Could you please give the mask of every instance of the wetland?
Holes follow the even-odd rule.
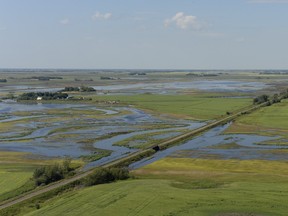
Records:
[[[246,71],[242,73],[224,72],[215,71],[216,76],[186,76],[190,73],[200,74],[204,72],[168,72],[162,71],[148,72],[141,76],[130,76],[131,71],[124,72],[102,71],[82,71],[81,77],[75,72],[56,73],[63,78],[50,81],[28,79],[24,73],[18,72],[2,72],[1,76],[7,79],[7,83],[1,83],[0,120],[0,148],[1,156],[0,179],[13,179],[16,169],[22,181],[15,182],[13,187],[8,181],[3,181],[1,185],[10,184],[5,190],[0,190],[0,194],[6,194],[24,185],[31,175],[34,168],[45,164],[49,164],[69,157],[82,171],[97,167],[109,162],[126,156],[131,153],[148,148],[202,126],[252,105],[254,97],[263,93],[271,95],[285,89],[288,79],[285,75],[277,76],[262,74],[256,71]],[[219,188],[226,184],[219,179],[215,182],[207,177],[196,181],[194,175],[183,179],[179,175],[163,172],[155,168],[153,164],[159,164],[167,160],[171,163],[183,160],[194,161],[214,161],[228,164],[243,161],[261,161],[265,164],[280,162],[285,164],[288,158],[288,149],[286,133],[288,127],[283,119],[287,114],[287,101],[283,99],[281,103],[262,108],[254,113],[241,117],[234,122],[213,128],[204,133],[164,150],[156,152],[154,155],[131,164],[129,168],[136,177],[148,179],[146,183],[155,186],[154,178],[161,178],[163,183],[174,187],[174,190],[192,188]],[[96,92],[69,92],[69,96],[80,100],[53,100],[17,101],[17,96],[29,92],[56,92],[67,86],[85,86],[93,86]],[[103,75],[116,78],[104,80],[100,79]],[[195,170],[195,164],[190,167],[187,175]],[[34,72],[36,76],[43,76],[44,72]],[[195,181],[192,185],[188,185],[187,179]],[[55,76],[55,72],[49,72],[49,76]],[[166,176],[170,176],[171,182],[167,182]],[[273,115],[276,109],[279,115]],[[20,159],[19,164],[14,158]]]

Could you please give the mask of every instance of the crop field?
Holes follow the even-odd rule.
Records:
[[[286,215],[287,211],[288,185],[287,181],[288,177],[287,166],[287,162],[249,161],[227,160],[211,160],[179,158],[165,158],[141,169],[135,170],[133,173],[136,179],[91,187],[86,189],[73,191],[52,199],[44,203],[40,203],[40,209],[29,212],[34,206],[25,210],[22,215],[79,215],[83,214],[90,215],[148,215],[190,215],[201,216],[216,215],[214,216],[238,215],[249,216],[247,215],[275,216]]]
[[[100,101],[105,100],[118,100],[122,103],[127,104],[134,104],[137,108],[141,108],[159,114],[169,114],[174,116],[199,120],[204,120],[213,119],[221,116],[226,115],[226,112],[232,112],[241,108],[251,105],[252,100],[248,98],[214,98],[210,96],[193,95],[157,95],[141,94],[143,95],[123,96],[95,96],[93,99]]]
[[[0,196],[9,191],[11,191],[25,184],[29,179],[31,177],[36,166],[36,164],[33,164],[27,160],[25,164],[25,160],[23,157],[27,154],[22,153],[10,152],[0,152],[0,185]]]

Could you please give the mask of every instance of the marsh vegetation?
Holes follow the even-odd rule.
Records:
[[[70,171],[77,168],[88,169],[152,146],[161,141],[168,140],[183,133],[232,114],[252,105],[267,101],[271,101],[271,106],[264,107],[250,114],[246,113],[234,122],[214,128],[195,138],[183,141],[178,145],[156,153],[152,156],[130,164],[134,178],[110,184],[91,186],[100,183],[110,182],[128,178],[128,169],[98,169],[86,183],[90,186],[84,189],[76,185],[64,192],[41,199],[35,199],[32,203],[17,207],[17,215],[65,215],[70,208],[69,215],[89,214],[124,215],[149,215],[161,211],[163,215],[223,215],[227,214],[286,215],[287,187],[287,134],[288,126],[285,120],[288,113],[286,74],[282,73],[275,75],[261,71],[237,73],[222,71],[169,71],[144,72],[132,71],[107,71],[103,72],[85,71],[79,77],[79,72],[72,71],[56,75],[51,72],[35,74],[36,81],[16,72],[2,75],[9,81],[1,86],[0,119],[0,134],[1,164],[0,169],[1,191],[1,201],[34,189],[38,185],[42,185],[69,176]],[[27,103],[22,103],[4,99],[10,94],[14,97],[26,96],[36,101]],[[75,98],[91,98],[91,100],[57,100],[57,94],[66,94]],[[62,160],[67,156],[71,157],[72,169],[64,168]],[[38,77],[59,77],[48,83]],[[95,91],[81,91],[81,86],[91,86]],[[48,98],[37,102],[37,97]],[[101,77],[113,77],[113,79],[101,79]],[[257,197],[257,203],[252,201]],[[8,210],[4,215],[10,215]]]

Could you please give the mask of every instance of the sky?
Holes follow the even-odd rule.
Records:
[[[288,0],[104,0],[0,0],[0,68],[75,68],[98,69],[288,69]]]

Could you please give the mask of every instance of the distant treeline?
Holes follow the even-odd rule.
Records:
[[[33,76],[26,79],[36,79],[40,81],[48,81],[54,79],[63,79],[63,77],[53,76]]]
[[[75,87],[69,86],[67,87],[66,87],[62,90],[60,91],[65,92],[72,92],[70,91],[74,92],[72,91],[87,92],[95,92],[96,90],[92,87],[87,86]]]
[[[261,74],[279,74],[277,75],[281,74],[279,75],[284,74],[288,74],[288,70],[268,70],[270,71],[265,71],[258,73]]]
[[[268,105],[271,105],[272,104],[281,102],[282,99],[287,99],[288,97],[288,88],[287,90],[283,91],[278,94],[277,93],[272,96],[265,95],[265,94],[258,96],[257,97],[253,99],[253,104],[260,104],[265,102],[269,102]]]
[[[101,76],[100,79],[103,80],[116,80],[117,78],[111,77]],[[120,78],[118,78],[118,79],[119,79]]]
[[[67,93],[57,92],[27,92],[29,93],[24,93],[19,96],[18,99],[19,100],[37,100],[38,97],[41,97],[41,99],[46,100],[64,99],[66,99],[68,98],[68,94]]]
[[[7,82],[7,79],[0,79],[0,82]]]
[[[128,74],[131,75],[137,75],[142,76],[147,74],[144,72],[132,72]]]

